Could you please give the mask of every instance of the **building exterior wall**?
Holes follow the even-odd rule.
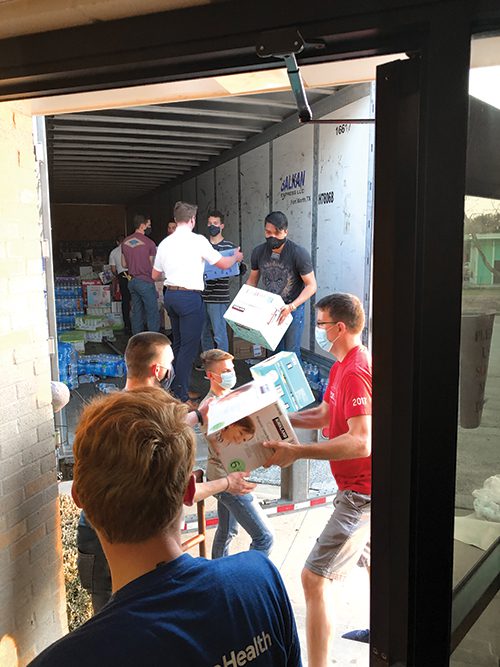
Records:
[[[38,180],[32,134],[32,119],[16,104],[1,104],[0,109],[0,174],[0,217],[2,224],[0,243],[0,608],[0,664],[4,667],[24,665],[42,649],[66,631],[65,602],[54,444],[54,423],[51,402],[47,319],[44,293],[45,283],[42,258],[40,208],[37,200]]]

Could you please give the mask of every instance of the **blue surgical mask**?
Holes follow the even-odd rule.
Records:
[[[235,386],[237,379],[236,374],[234,370],[228,370],[219,375],[221,379],[219,383],[222,388],[227,389],[231,389]]]
[[[329,341],[327,334],[327,330],[326,330],[317,326],[315,328],[315,339],[319,347],[320,347],[327,352],[330,352],[333,345],[339,337],[338,335],[333,341]]]

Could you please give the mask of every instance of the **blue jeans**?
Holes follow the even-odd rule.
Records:
[[[111,576],[108,564],[97,535],[82,511],[77,528],[77,547],[78,551],[77,562],[77,567],[82,588],[88,591],[91,596],[94,614],[98,612],[109,600],[112,594]]]
[[[202,350],[206,351],[215,347],[223,350],[227,352],[229,348],[228,341],[226,320],[222,318],[228,307],[228,303],[205,303],[206,312],[206,316],[202,334]]]
[[[269,556],[274,540],[274,536],[268,519],[257,500],[252,494],[240,495],[235,495],[225,492],[214,495],[218,500],[217,509],[219,521],[212,546],[212,559],[228,555],[229,544],[238,531],[238,522],[252,538],[250,550],[258,550]]]
[[[295,352],[300,363],[302,363],[301,352],[301,341],[304,325],[305,304],[301,304],[296,310],[292,312],[293,321],[288,328],[284,336],[276,348],[274,354],[283,351],[290,351]]]
[[[164,295],[164,303],[171,321],[173,340],[172,349],[174,356],[175,377],[171,389],[172,393],[182,401],[188,400],[188,389],[194,360],[198,352],[205,315],[205,308],[200,292],[189,290],[167,290]]]
[[[132,335],[145,331],[159,332],[160,322],[157,291],[154,283],[147,282],[138,278],[133,278],[129,281],[128,286],[131,297],[132,308],[131,315]]]

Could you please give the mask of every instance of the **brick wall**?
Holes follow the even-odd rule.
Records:
[[[42,649],[65,632],[66,624],[54,446],[54,427],[50,393],[50,369],[47,339],[47,324],[44,294],[44,279],[41,254],[41,228],[37,195],[37,179],[32,136],[32,119],[19,105],[0,104],[0,326],[0,664],[4,667],[24,665]]]

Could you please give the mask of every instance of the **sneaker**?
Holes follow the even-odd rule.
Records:
[[[364,629],[360,630],[353,630],[346,633],[342,635],[342,638],[369,644],[370,642],[370,629]]]

